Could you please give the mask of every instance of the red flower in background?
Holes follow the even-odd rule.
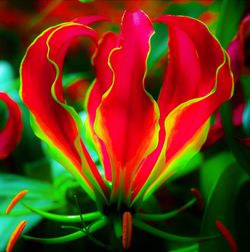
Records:
[[[241,21],[238,32],[234,39],[229,45],[227,51],[229,55],[231,62],[231,66],[234,78],[234,82],[238,84],[240,76],[249,75],[250,71],[250,15],[248,15]],[[242,88],[239,83],[235,88],[235,94],[232,100],[233,111],[233,124],[236,128],[242,126],[243,114],[245,108],[245,104],[242,92]],[[209,133],[208,138],[206,142],[206,146],[209,146],[213,144],[224,136],[224,132],[220,116],[217,111],[215,118],[215,122],[211,127]],[[242,142],[249,146],[250,144],[250,138],[243,139],[238,139]]]
[[[230,44],[228,48],[228,52],[230,56],[232,64],[232,70],[234,74],[235,81],[237,81],[240,75],[250,74],[250,15],[247,15],[242,21],[240,25],[239,30],[235,38]]]
[[[1,101],[6,105],[8,112],[8,118],[3,129],[0,130],[0,159],[4,159],[5,158],[11,153],[18,143],[21,137],[23,126],[22,124],[21,111],[16,102],[9,97],[6,93],[2,92],[0,92],[0,101]]]

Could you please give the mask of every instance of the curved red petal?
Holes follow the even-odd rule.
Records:
[[[8,111],[8,118],[6,123],[4,127],[0,133],[0,159],[4,159],[5,158],[11,153],[18,143],[21,137],[22,132],[23,128],[21,111],[19,107],[16,102],[9,97],[6,93],[2,92],[0,92],[0,100],[4,102],[6,104]]]
[[[228,57],[226,62],[219,71],[218,75],[217,86],[215,92],[200,101],[194,103],[188,106],[181,111],[176,121],[174,127],[176,131],[172,133],[169,137],[168,144],[169,146],[167,150],[169,160],[175,152],[177,152],[200,127],[223,102],[230,98],[232,91],[232,78],[230,74],[230,70],[228,61]]]
[[[173,169],[176,169],[175,164],[180,167],[185,165],[201,147],[204,143],[208,132],[208,128],[204,127],[210,116],[221,104],[223,102],[230,98],[232,91],[233,78],[230,71],[228,55],[223,65],[219,68],[215,82],[215,88],[206,96],[191,100],[178,106],[166,119],[165,124],[166,133],[167,137],[161,152],[159,163],[151,175],[154,179],[154,182],[149,186],[152,188],[164,182],[164,176],[167,176],[171,169],[173,164]],[[194,137],[197,133],[199,132],[198,136]],[[177,162],[179,158],[180,163]]]
[[[158,102],[160,108],[161,114],[165,117],[175,108],[182,103],[188,100],[203,96],[209,93],[214,87],[217,69],[224,62],[224,53],[218,42],[210,33],[204,24],[194,19],[180,16],[164,15],[157,20],[168,25],[170,38],[169,43],[169,62],[164,82],[161,91]]]
[[[62,71],[65,54],[70,43],[73,38],[81,36],[86,36],[92,39],[96,40],[96,33],[91,29],[83,25],[75,23],[65,23],[48,29],[35,40],[29,48],[22,63],[21,70],[22,83],[21,92],[22,98],[24,102],[28,107],[33,115],[37,127],[35,130],[39,137],[48,143],[53,149],[56,158],[68,168],[79,180],[84,187],[91,195],[92,187],[99,188],[99,186],[106,191],[106,187],[95,165],[91,159],[85,147],[80,138],[80,132],[77,115],[73,109],[65,105],[62,87]]]
[[[110,63],[114,76],[112,85],[103,96],[102,101],[98,109],[95,124],[95,129],[98,135],[104,142],[111,158],[113,181],[113,193],[115,196],[119,188],[128,197],[133,176],[140,163],[143,159],[155,146],[154,138],[157,133],[157,128],[158,116],[156,110],[156,105],[144,89],[144,78],[146,70],[146,61],[149,50],[149,41],[153,33],[152,24],[146,15],[141,11],[132,12],[126,11],[123,17],[121,31],[119,39],[118,47],[113,50],[110,57]]]
[[[181,16],[164,15],[157,20],[168,25],[170,40],[169,44],[170,48],[170,57],[166,75],[158,101],[160,112],[160,128],[159,143],[157,148],[146,160],[134,181],[134,196],[138,193],[150,174],[154,165],[158,162],[157,167],[151,176],[163,177],[168,175],[163,172],[169,168],[167,164],[181,150],[188,148],[193,140],[196,141],[194,148],[198,151],[206,137],[207,129],[204,125],[214,111],[224,102],[231,97],[233,88],[233,82],[228,57],[215,38],[210,33],[204,24],[194,19]],[[198,145],[197,138],[192,137],[203,127],[204,133],[201,132],[197,135],[200,139]],[[182,161],[184,165],[192,155],[186,155]]]
[[[97,52],[93,60],[94,65],[96,74],[96,79],[90,91],[87,101],[88,121],[94,138],[98,149],[101,154],[102,164],[103,162],[105,176],[107,180],[112,181],[112,175],[110,161],[106,148],[102,140],[98,138],[93,129],[94,123],[96,116],[96,108],[100,105],[103,94],[105,93],[112,84],[113,77],[113,73],[108,64],[109,60],[109,56],[112,50],[116,47],[118,37],[113,33],[109,32],[103,36],[99,44]]]
[[[209,119],[212,114],[220,105],[231,97],[233,88],[233,81],[229,64],[228,56],[224,56],[226,57],[225,61],[218,70],[217,77],[214,81],[215,88],[211,89],[211,93],[204,97],[200,100],[189,105],[182,109],[179,114],[174,123],[174,127],[175,131],[168,137],[168,146],[166,152],[167,158],[171,159],[174,154],[186,143],[189,141],[189,140],[202,125]]]

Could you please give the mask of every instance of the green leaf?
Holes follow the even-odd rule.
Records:
[[[44,158],[43,159],[39,159],[35,161],[31,162],[25,164],[24,167],[25,174],[31,178],[49,182],[52,182],[51,173],[51,168],[48,159]],[[35,171],[37,172],[34,172]]]
[[[175,15],[183,15],[190,16],[196,18],[200,16],[203,12],[207,10],[207,6],[202,4],[197,1],[193,1],[191,2],[183,4],[173,3],[172,3],[168,6],[164,12],[165,13]]]
[[[240,21],[244,12],[245,8],[246,1],[242,0],[238,1],[239,0],[223,0],[222,4],[216,31],[216,35],[222,46],[226,48],[237,32]],[[235,132],[234,126],[232,120],[232,108],[230,101],[223,104],[220,108],[220,113],[225,134],[225,138],[228,145],[241,167],[250,175],[249,160],[250,162],[249,155],[249,151],[240,144],[235,140]]]
[[[39,160],[44,159],[44,153],[42,152],[40,140],[35,136],[31,128],[29,121],[29,112],[26,106],[22,103],[19,104],[22,112],[23,131],[22,136],[22,137],[20,142],[13,153],[13,157],[15,161],[15,163],[19,165],[18,169],[22,169],[25,164],[28,163]]]
[[[2,60],[0,60],[0,91],[5,92],[13,99],[17,102],[20,103],[20,99],[18,94],[18,90],[20,85],[20,81],[19,79],[15,79],[14,74],[14,70],[12,66],[9,62]]]
[[[198,169],[200,169],[199,168],[203,161],[203,158],[202,153],[197,153],[187,164],[178,168],[178,172],[177,172],[170,177],[167,181],[166,183],[170,183],[175,180],[183,177]]]
[[[168,46],[167,42],[168,38],[167,28],[166,25],[159,23],[155,23],[154,25],[155,33],[152,38],[151,41],[151,48],[149,56],[147,62],[147,71],[150,72],[156,64],[163,56],[166,57],[167,57],[166,51],[167,53]]]
[[[200,186],[203,197],[205,201],[206,203],[213,189],[216,185],[221,175],[227,167],[235,163],[235,160],[232,154],[228,152],[222,152],[217,155],[215,155],[211,158],[205,161],[200,171]]]
[[[224,48],[228,48],[227,47],[237,32],[239,24],[245,9],[246,1],[244,0],[223,0],[219,14],[219,19],[217,23],[216,31],[216,35],[219,40],[221,44]]]
[[[246,100],[250,99],[250,90],[249,86],[250,80],[250,75],[244,75],[240,76],[240,83],[242,87],[244,95],[245,100]]]
[[[31,179],[16,175],[12,174],[6,174],[0,173],[0,201],[7,199],[8,201],[5,205],[1,202],[0,208],[1,213],[5,212],[6,207],[14,196],[18,193],[23,190],[30,190],[24,198],[30,201],[36,205],[38,204],[38,207],[40,207],[40,201],[42,206],[47,204],[51,205],[56,200],[55,190],[51,184],[37,180]],[[19,204],[15,205],[15,209],[25,209]],[[37,204],[34,202],[38,202]]]
[[[27,232],[39,223],[42,219],[41,217],[31,212],[24,207],[20,204],[15,205],[9,215],[5,215],[5,211],[10,202],[15,195],[22,190],[27,189],[30,191],[25,196],[23,200],[27,202],[34,207],[41,209],[49,210],[57,208],[61,205],[62,207],[62,203],[58,203],[54,197],[54,189],[51,184],[32,179],[30,179],[20,176],[12,174],[5,174],[1,173],[0,176],[0,216],[0,251],[5,251],[6,246],[11,235],[14,230],[15,226],[22,220],[27,220],[27,225],[24,230],[25,234]]]
[[[247,181],[249,182],[248,176],[239,167],[236,163],[233,163],[230,156],[226,154],[217,156],[212,162],[201,170],[201,183],[208,183],[210,187],[207,203],[202,223],[201,235],[205,235],[218,234],[218,230],[215,224],[215,221],[218,220],[222,222],[234,236],[235,220],[236,201],[238,196],[241,189]],[[219,239],[216,239],[212,241],[206,243],[200,244],[199,251],[204,252],[217,251],[221,251],[225,252],[227,251],[232,251],[223,236]],[[211,174],[208,173],[211,169]],[[214,171],[217,169],[219,171]],[[207,178],[210,176],[209,180]]]
[[[198,247],[199,249],[198,243],[194,244],[190,246],[187,246],[180,248],[168,251],[171,252],[198,252]]]
[[[5,195],[14,194],[22,190],[26,189],[30,190],[30,194],[44,193],[48,193],[48,196],[51,195],[51,190],[53,190],[53,186],[51,184],[37,180],[28,178],[21,176],[18,175],[1,173],[0,176],[0,195]]]
[[[41,217],[34,214],[31,215],[23,217],[8,217],[8,216],[0,218],[0,238],[1,236],[0,243],[0,251],[5,251],[6,247],[10,237],[16,226],[19,222],[25,219],[27,222],[27,224],[24,230],[24,233],[26,233],[39,223],[42,219]]]
[[[8,110],[6,105],[1,99],[0,101],[0,130],[1,130],[5,127],[8,117]]]
[[[14,71],[10,63],[6,61],[2,60],[0,60],[0,90],[4,90],[9,88],[9,84],[14,81]]]
[[[89,80],[90,83],[93,77],[90,73],[86,72],[82,72],[84,73],[76,73],[64,74],[63,77],[62,84],[63,82],[63,87],[65,88],[69,86],[76,81],[80,79],[84,79]]]

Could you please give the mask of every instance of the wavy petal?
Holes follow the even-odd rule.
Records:
[[[86,191],[93,198],[93,190],[96,189],[101,193],[107,190],[105,185],[95,165],[91,159],[83,143],[80,138],[80,130],[81,126],[79,118],[75,111],[70,107],[65,104],[62,87],[62,70],[65,54],[70,43],[73,38],[81,36],[86,36],[94,40],[96,39],[96,34],[92,29],[80,24],[69,22],[48,29],[35,40],[28,49],[21,66],[22,85],[20,92],[23,100],[30,110],[33,116],[34,129],[37,135],[46,142],[50,146],[54,156],[61,163],[75,176]]]
[[[228,55],[223,65],[219,68],[215,84],[215,88],[207,95],[203,97],[191,100],[178,106],[166,119],[165,124],[166,134],[168,137],[165,142],[159,159],[151,175],[152,180],[154,177],[154,182],[149,187],[153,189],[151,193],[149,188],[146,194],[150,195],[160,184],[164,182],[164,177],[166,177],[175,170],[177,172],[179,168],[185,166],[188,161],[199,151],[206,139],[209,127],[208,122],[210,115],[217,109],[219,105],[230,97],[232,92],[232,88],[233,78],[230,71]]]
[[[165,15],[158,20],[168,25],[169,29],[170,43],[170,56],[168,68],[162,89],[158,101],[161,115],[160,122],[161,127],[159,145],[155,151],[146,161],[134,181],[135,190],[134,195],[138,193],[141,188],[143,180],[139,176],[149,176],[152,170],[152,166],[156,161],[156,165],[147,183],[150,188],[157,188],[171,172],[170,165],[175,158],[180,157],[179,153],[183,152],[188,153],[186,150],[191,149],[190,153],[181,158],[181,162],[182,166],[200,149],[206,138],[207,132],[207,121],[215,110],[224,102],[231,97],[233,89],[233,82],[230,70],[228,57],[215,38],[211,35],[206,27],[200,22],[194,19],[180,16]]]
[[[4,127],[0,133],[0,159],[4,159],[5,158],[11,153],[18,143],[21,137],[22,132],[23,128],[21,111],[19,107],[16,102],[9,97],[6,93],[2,92],[0,92],[0,100],[4,102],[6,104],[8,111],[8,118],[6,123]]]
[[[97,52],[93,60],[94,65],[96,74],[96,79],[90,91],[86,104],[87,104],[88,118],[89,127],[95,141],[101,157],[104,169],[105,176],[107,180],[112,181],[112,174],[111,170],[110,161],[106,148],[102,140],[98,138],[93,129],[96,116],[96,111],[98,106],[100,105],[103,94],[108,90],[112,83],[113,78],[113,74],[111,69],[108,64],[109,62],[109,56],[111,52],[116,46],[118,38],[114,33],[109,32],[103,36],[99,44]]]
[[[110,56],[110,64],[114,76],[112,85],[102,97],[102,101],[97,111],[96,121],[94,126],[98,136],[102,139],[106,146],[111,159],[113,190],[113,195],[117,196],[118,188],[123,195],[128,198],[133,176],[143,158],[151,152],[155,148],[156,144],[157,125],[158,121],[157,105],[144,89],[144,78],[146,70],[146,61],[149,50],[149,41],[153,33],[152,24],[146,15],[140,11],[132,12],[126,11],[123,17],[121,31],[119,39],[118,47],[113,50]]]

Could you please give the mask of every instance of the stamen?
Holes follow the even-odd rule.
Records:
[[[134,219],[133,221],[133,225],[140,229],[141,229],[149,233],[159,237],[165,239],[172,241],[174,241],[186,243],[191,242],[191,243],[200,242],[210,241],[214,239],[218,239],[220,237],[219,235],[215,235],[200,237],[188,237],[176,235],[163,231],[151,226],[152,225],[147,224],[144,222],[137,219]]]
[[[22,232],[25,227],[26,223],[26,221],[21,221],[15,229],[11,236],[9,241],[7,245],[6,252],[11,252],[13,248],[16,243],[17,239],[18,239]]]
[[[216,223],[217,226],[219,230],[224,237],[227,241],[230,247],[233,252],[237,252],[238,250],[237,245],[233,237],[229,231],[224,225],[223,223],[217,220]]]
[[[12,200],[8,206],[6,210],[6,214],[9,214],[10,212],[19,201],[28,193],[28,190],[24,190],[20,192],[19,192]]]
[[[195,197],[197,201],[197,204],[200,210],[204,209],[204,203],[203,198],[200,191],[196,188],[192,188],[190,189],[193,194]]]
[[[138,213],[137,212],[134,216],[137,218],[141,220],[154,221],[161,221],[170,219],[175,217],[179,215],[179,214],[195,204],[196,200],[197,202],[196,198],[194,198],[192,199],[184,205],[177,209],[170,212],[157,214]]]
[[[130,247],[132,238],[132,216],[130,212],[124,212],[123,214],[123,218],[122,235],[122,245],[124,249],[128,249]]]

